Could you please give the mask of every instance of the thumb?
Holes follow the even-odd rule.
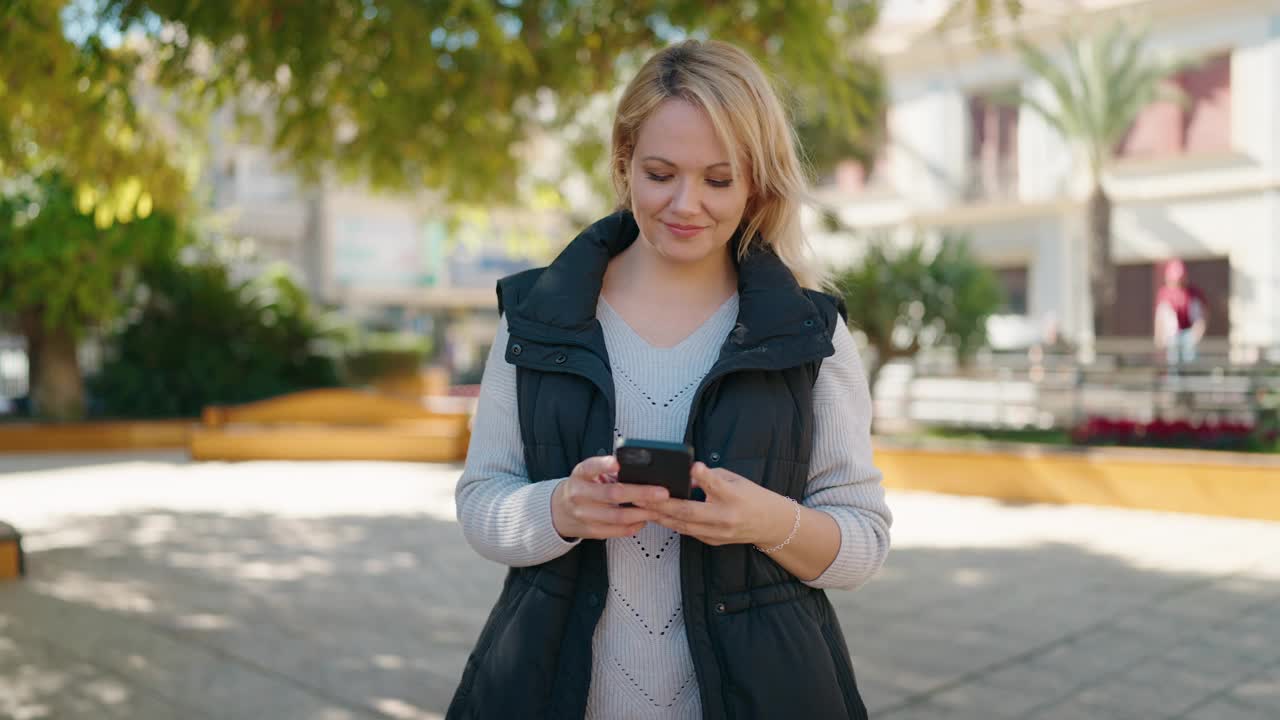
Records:
[[[618,464],[616,458],[609,454],[604,456],[595,456],[587,459],[580,463],[577,469],[579,474],[585,479],[593,481],[597,479],[598,476],[618,472]]]
[[[710,468],[701,462],[697,462],[692,466],[691,476],[694,485],[701,488],[709,495],[716,494],[723,489],[725,482],[723,478],[718,475],[716,470]]]

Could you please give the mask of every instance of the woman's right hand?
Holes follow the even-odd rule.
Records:
[[[596,456],[586,459],[577,465],[570,476],[559,484],[552,495],[552,519],[557,532],[567,539],[579,538],[600,539],[633,535],[658,516],[653,511],[638,507],[619,507],[620,504],[641,501],[661,501],[669,496],[668,490],[660,486],[625,484],[610,480],[620,469],[614,456]]]

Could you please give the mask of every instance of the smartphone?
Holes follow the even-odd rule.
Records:
[[[690,474],[694,456],[693,449],[686,444],[634,439],[627,439],[614,451],[619,464],[618,480],[625,483],[655,485],[667,488],[671,498],[689,499],[691,492]]]

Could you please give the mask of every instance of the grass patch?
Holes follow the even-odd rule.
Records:
[[[945,427],[929,427],[922,431],[923,437],[962,440],[979,440],[993,442],[1012,442],[1057,445],[1071,445],[1070,432],[1059,429],[1004,429]]]

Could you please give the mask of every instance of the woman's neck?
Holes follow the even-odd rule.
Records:
[[[607,299],[623,297],[650,303],[656,308],[718,306],[737,290],[737,269],[727,247],[697,262],[674,262],[658,254],[643,237],[638,237],[633,244],[617,256],[610,264],[604,276],[603,291]]]

